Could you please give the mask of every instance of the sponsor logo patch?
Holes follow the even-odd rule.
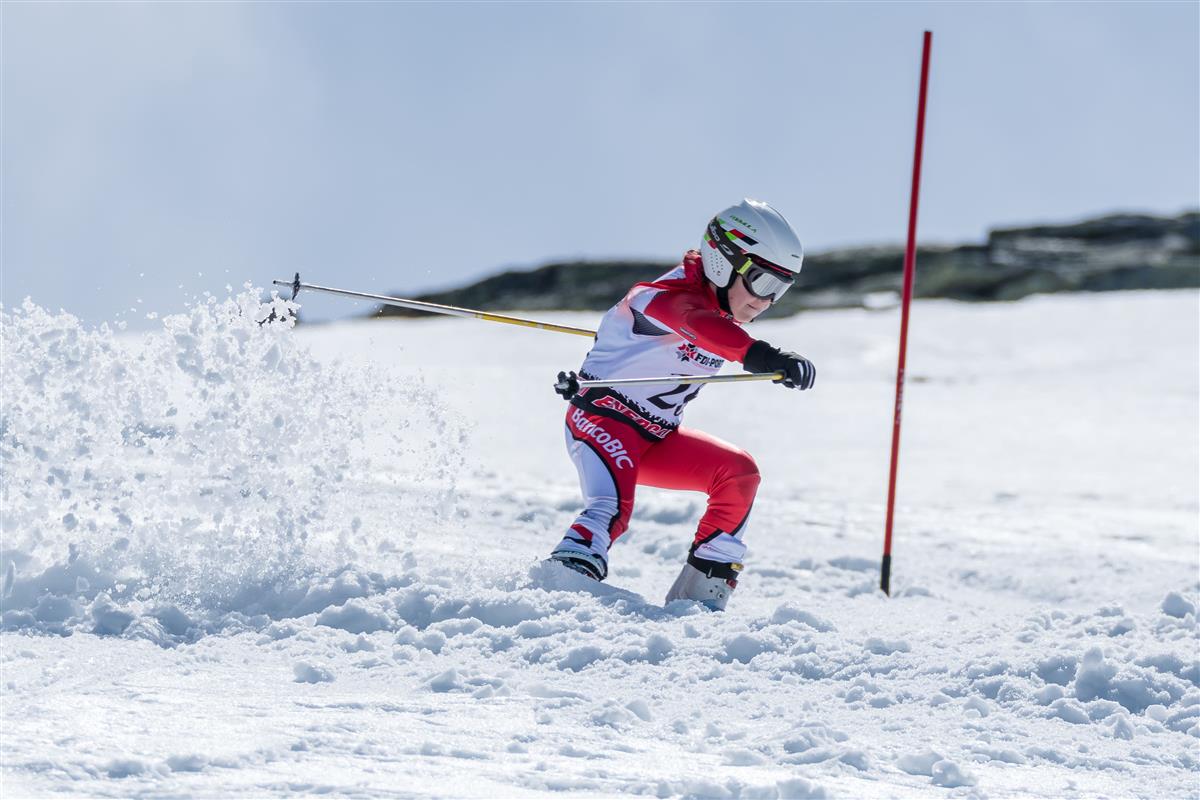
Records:
[[[681,345],[677,349],[677,355],[681,361],[695,363],[707,367],[718,369],[725,363],[723,359],[711,357],[699,351],[699,348],[694,344],[686,343]]]
[[[653,436],[663,439],[671,430],[647,419],[611,395],[606,395],[594,401],[593,406],[613,410],[630,419]]]
[[[580,434],[595,441],[604,451],[610,455],[618,468],[622,469],[633,466],[633,462],[621,440],[611,434],[597,423],[586,418],[582,409],[575,408],[571,417],[573,423]]]

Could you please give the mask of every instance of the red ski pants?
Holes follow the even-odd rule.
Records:
[[[569,407],[566,420],[567,448],[578,470],[586,507],[572,525],[563,543],[573,542],[605,557],[609,546],[626,531],[633,508],[636,485],[707,493],[709,502],[695,533],[695,547],[710,542],[723,551],[708,557],[723,561],[740,561],[741,538],[761,479],[756,464],[748,453],[710,434],[682,427],[652,442],[632,423],[590,413],[576,406]],[[722,546],[715,540],[719,537],[730,544]]]

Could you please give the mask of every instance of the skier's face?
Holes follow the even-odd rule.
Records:
[[[728,295],[730,310],[736,320],[741,323],[751,322],[764,311],[771,306],[772,302],[770,298],[760,298],[752,294],[745,285],[743,278],[739,274],[730,286]]]

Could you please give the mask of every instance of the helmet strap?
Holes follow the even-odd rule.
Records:
[[[729,302],[729,288],[728,285],[716,288],[716,293],[720,308],[727,314],[732,314]],[[736,280],[736,274],[730,277]]]

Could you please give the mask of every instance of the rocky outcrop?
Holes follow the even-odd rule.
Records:
[[[922,298],[947,298],[968,301],[1005,301],[1048,292],[1200,287],[1200,212],[1192,211],[1173,218],[1136,214],[1116,214],[1071,224],[992,230],[986,243],[957,246],[923,246],[918,249],[915,295]],[[587,261],[549,264],[532,270],[505,272],[459,289],[420,296],[421,300],[484,310],[603,310],[615,303],[634,282],[653,279],[671,267],[674,262],[622,261]],[[797,286],[781,300],[772,315],[818,308],[890,306],[896,302],[902,284],[903,246],[838,249],[807,257]],[[386,306],[375,314],[414,316],[420,313]]]

